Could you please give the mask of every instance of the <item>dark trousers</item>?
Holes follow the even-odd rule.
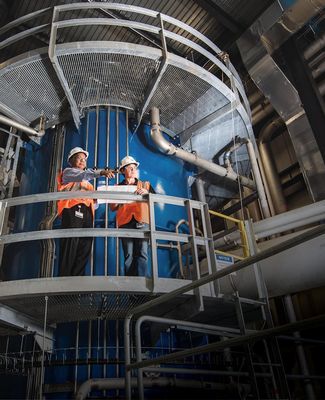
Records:
[[[71,238],[62,238],[60,242],[60,259],[59,263],[60,267],[59,272],[59,276],[79,276],[84,275],[85,268],[91,252],[93,237],[73,237]],[[62,223],[61,225],[62,229],[75,228],[93,228],[93,215],[90,207],[83,204],[79,204],[69,209],[65,208],[62,213]],[[83,219],[75,215],[76,211],[83,214]]]
[[[146,276],[147,271],[148,257],[148,240],[146,239],[124,238],[121,240],[124,254],[124,274],[127,276]],[[147,230],[149,226],[146,224],[139,224],[133,217],[130,222],[119,227],[125,229],[136,229]]]

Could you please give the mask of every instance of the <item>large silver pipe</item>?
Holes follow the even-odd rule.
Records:
[[[257,103],[259,101],[263,99],[264,97],[263,93],[257,90],[256,92],[255,92],[251,95],[248,98],[249,103],[251,108],[253,108],[253,105]]]
[[[256,239],[261,239],[287,231],[294,229],[301,228],[310,224],[316,223],[325,219],[325,200],[320,201],[294,210],[288,211],[280,215],[275,216],[254,223],[253,227]],[[234,232],[221,239],[214,241],[215,248],[223,247],[226,244],[237,241],[240,236],[238,232]]]
[[[261,159],[264,171],[272,200],[275,209],[276,215],[287,211],[287,206],[285,198],[283,192],[280,179],[275,166],[274,161],[271,155],[268,142],[269,143],[273,135],[278,129],[285,128],[285,125],[282,119],[278,117],[266,125],[262,130],[259,137],[259,142],[258,146]]]
[[[268,103],[266,106],[259,111],[252,115],[252,124],[253,126],[257,124],[274,112],[274,108],[272,104]]]
[[[325,46],[325,32],[319,39],[314,42],[305,50],[303,54],[305,59],[308,60],[312,58],[315,54],[322,50]]]
[[[198,200],[205,203],[207,202],[206,199],[205,191],[204,186],[204,181],[201,179],[197,177],[195,180],[196,189],[197,189]]]
[[[199,167],[203,169],[211,172],[226,179],[233,181],[239,181],[242,185],[250,188],[255,189],[255,185],[253,181],[245,177],[238,175],[234,172],[226,169],[218,165],[206,160],[199,157],[195,154],[190,153],[182,149],[175,146],[171,143],[164,139],[161,133],[160,128],[160,124],[159,109],[154,106],[151,110],[151,137],[153,141],[157,146],[160,151],[168,155],[172,155],[183,160]]]
[[[316,67],[312,70],[312,75],[314,79],[318,78],[325,70],[325,60],[323,61]]]
[[[260,202],[263,215],[264,218],[268,218],[271,216],[263,184],[261,175],[257,161],[256,155],[253,144],[252,143],[249,139],[243,139],[246,143],[248,153],[256,185],[256,187]]]
[[[160,377],[158,378],[144,378],[143,383],[146,388],[154,387],[185,388],[210,389],[219,390],[232,389],[231,384],[227,384],[199,381],[200,380],[180,379],[176,379],[173,377]],[[108,378],[106,379],[90,379],[81,384],[77,394],[75,400],[85,400],[90,390],[113,390],[124,389],[125,385],[125,378]],[[137,378],[131,378],[131,387],[136,388],[137,386]]]
[[[14,127],[15,128],[19,131],[21,131],[29,135],[29,136],[38,137],[43,137],[45,133],[44,123],[44,119],[45,118],[41,117],[40,128],[40,130],[38,131],[32,128],[22,124],[16,121],[6,117],[2,115],[0,115],[0,123],[2,123],[8,126]]]
[[[321,95],[324,96],[325,94],[325,81],[322,81],[319,85],[318,87]]]

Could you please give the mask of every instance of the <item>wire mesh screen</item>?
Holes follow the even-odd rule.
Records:
[[[194,103],[198,98],[202,96],[210,89],[211,85],[197,76],[187,71],[169,64],[162,78],[156,91],[153,96],[147,109],[148,112],[153,106],[159,107],[161,115],[161,121],[163,125],[169,128],[172,121],[188,107]],[[184,121],[184,124],[189,125],[192,123]],[[182,118],[186,118],[187,115],[183,114]]]
[[[147,86],[155,73],[159,65],[158,59],[152,59],[123,54],[99,53],[83,53],[79,54],[71,54],[58,56],[59,62],[77,105],[80,110],[88,106],[99,104],[104,104],[117,105],[127,108],[136,109],[143,100]]]
[[[49,59],[45,56],[40,56],[30,61],[26,61],[22,64],[17,66],[13,65],[8,68],[3,70],[0,76],[0,102],[13,110],[19,110],[19,114],[29,123],[39,118],[42,113],[51,121],[58,121],[63,110],[66,101],[64,93],[53,70]]]

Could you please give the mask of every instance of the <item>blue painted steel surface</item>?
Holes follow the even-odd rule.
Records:
[[[79,359],[77,370],[77,379],[78,385],[90,378],[115,377],[124,376],[124,367],[117,362],[124,359],[123,349],[119,347],[123,342],[123,321],[104,321],[99,319],[94,321],[80,321],[79,348],[76,354],[76,342],[77,322],[59,324],[55,332],[54,353],[53,360],[67,360],[67,365],[47,367],[45,373],[45,383],[54,384],[73,383],[75,379],[75,360]],[[188,198],[190,194],[188,178],[193,172],[185,168],[183,162],[160,153],[151,141],[149,126],[144,125],[134,134],[128,132],[129,154],[140,162],[140,179],[149,181],[157,193]],[[67,166],[67,155],[71,148],[79,146],[89,150],[88,167],[96,166],[100,168],[106,167],[107,131],[107,109],[99,109],[99,116],[97,146],[97,153],[95,157],[96,139],[96,110],[91,110],[83,119],[79,132],[69,123],[67,128],[62,169]],[[46,135],[40,148],[36,148],[29,144],[26,147],[23,175],[20,194],[23,195],[47,191],[52,141],[52,136]],[[112,109],[110,113],[108,166],[113,168],[119,165],[121,159],[127,154],[126,111]],[[28,278],[38,277],[39,267],[39,255],[31,265],[31,260],[26,258],[26,251],[40,255],[40,245],[36,242],[16,244],[9,260],[11,267],[9,279]],[[179,219],[187,219],[186,209],[180,207],[157,204],[155,207],[156,229],[174,231]],[[44,206],[34,205],[17,210],[15,231],[38,229],[38,225],[44,214]],[[179,267],[176,249],[159,248],[158,253],[159,276],[164,277],[179,277]],[[107,265],[108,275],[123,275],[123,252],[120,244],[119,255],[119,272],[116,266],[116,238],[108,238],[107,243],[108,260]],[[105,271],[105,238],[96,238],[94,242],[93,255],[93,275],[103,275]],[[101,204],[96,212],[95,219],[95,227],[104,227],[106,217],[109,227],[115,227],[115,214],[105,204]],[[46,394],[46,398],[60,399],[71,398],[71,393]],[[95,362],[105,358],[112,360],[106,366],[106,375],[102,362]],[[113,185],[124,178],[120,174],[108,184]],[[104,324],[106,324],[106,358],[104,351]],[[99,178],[96,184],[105,183],[105,179]],[[148,277],[150,276],[151,262],[149,257]],[[117,155],[117,134],[119,139],[119,151]],[[85,274],[90,275],[89,262]],[[88,140],[86,140],[86,130],[89,125]],[[76,319],[81,319],[86,317],[76,315]],[[89,339],[89,323],[91,327],[91,335]],[[115,391],[110,391],[110,395],[116,395]],[[58,269],[56,260],[55,277]],[[54,226],[60,226],[59,219]],[[92,360],[91,365],[87,365],[88,360]]]
[[[139,161],[140,179],[149,181],[157,193],[188,198],[190,194],[188,186],[188,178],[193,172],[184,168],[183,162],[160,153],[155,147],[150,138],[150,127],[144,124],[135,134],[129,133],[129,154]],[[106,321],[99,320],[91,322],[91,349],[88,349],[89,331],[89,323],[85,321],[80,322],[79,345],[78,359],[84,360],[88,358],[100,360],[104,358],[104,326],[106,322],[106,358],[110,360],[124,360],[124,355],[121,348],[117,354],[116,346],[123,343],[123,327],[119,321]],[[67,131],[65,143],[63,168],[67,166],[66,160],[69,150],[77,145],[89,150],[88,167],[95,166],[96,110],[92,110],[83,118],[79,133],[72,127]],[[118,110],[119,153],[116,152],[117,140],[117,132],[116,109],[112,109],[110,113],[108,166],[114,168],[119,165],[120,161],[126,154],[126,112]],[[156,204],[156,229],[175,231],[175,226],[180,219],[187,218],[186,209],[179,207]],[[158,252],[159,275],[163,277],[174,277],[179,275],[179,269],[177,253],[175,249],[171,250],[160,248]],[[106,167],[107,129],[107,109],[100,109],[99,114],[97,153],[97,167],[101,168]],[[74,348],[76,337],[76,323],[72,324],[60,324],[56,330],[56,349],[63,348]],[[119,263],[120,268],[117,273],[116,260],[116,238],[108,238],[107,242],[108,266],[107,264],[108,275],[124,275],[122,250],[120,245]],[[103,275],[105,270],[105,238],[96,238],[94,242],[93,259],[94,275]],[[46,383],[62,383],[68,381],[74,381],[74,366],[47,369]],[[78,385],[89,378],[101,378],[105,376],[103,365],[95,364],[90,367],[90,372],[88,376],[88,365],[78,365],[77,377]],[[106,365],[106,377],[124,376],[124,367],[113,362]],[[95,227],[105,227],[106,204],[101,204],[96,212],[95,219]],[[115,227],[115,213],[108,209],[108,227]],[[123,175],[117,175],[116,179],[109,182],[112,186],[123,179]],[[106,183],[104,178],[97,179],[97,185]],[[67,394],[56,394],[56,398],[66,398]],[[86,131],[87,123],[89,127],[88,140],[86,143]],[[90,274],[90,264],[86,269],[86,275]],[[63,354],[58,350],[59,357],[68,356]],[[75,359],[76,354],[69,354],[70,358]],[[149,266],[148,275],[150,275],[150,267],[151,263],[149,258]],[[116,395],[115,391],[110,391],[110,395]]]
[[[188,186],[188,177],[192,174],[191,170],[184,169],[184,162],[160,153],[152,142],[150,136],[150,127],[144,124],[134,135],[130,130],[128,134],[129,142],[129,154],[139,161],[140,179],[149,181],[157,193],[188,198],[190,194]],[[89,151],[88,167],[94,167],[96,163],[95,151],[96,131],[96,110],[92,109],[82,120],[82,124],[79,133],[73,128],[67,132],[65,144],[64,157],[65,164],[62,168],[66,167],[66,159],[70,149],[76,146],[81,146]],[[110,110],[108,167],[116,168],[127,152],[126,139],[126,113],[122,110],[118,110],[119,151],[117,156],[117,127],[116,108]],[[156,227],[159,229],[175,231],[175,226],[179,219],[187,218],[185,209],[180,207],[160,205],[156,204]],[[107,129],[107,109],[99,109],[99,115],[97,153],[97,163],[96,167],[101,168],[106,167]],[[158,253],[159,275],[163,277],[175,277],[179,271],[176,250],[159,249]],[[104,275],[104,253],[105,238],[96,238],[94,242],[94,275]],[[116,239],[108,238],[108,275],[116,275]],[[95,221],[95,227],[105,227],[105,205],[101,204],[96,212]],[[115,227],[115,212],[108,210],[108,227]],[[119,263],[120,267],[117,275],[124,275],[123,256],[120,245]],[[115,180],[111,180],[108,184],[113,185],[123,180],[123,176],[118,174]],[[97,180],[97,186],[105,183],[105,179],[101,178]],[[89,126],[88,141],[86,144],[86,132],[87,122]],[[86,275],[90,275],[90,265],[86,269]],[[150,276],[150,259],[147,275]]]
[[[49,173],[52,150],[52,144],[53,136],[51,131],[48,131],[42,139],[40,147],[33,142],[30,142],[25,145],[24,155],[21,167],[22,171],[20,182],[19,193],[21,196],[39,193],[44,193],[48,192]],[[4,257],[2,267],[6,280],[37,278],[39,274],[41,247],[40,241],[30,241],[32,242],[16,243],[5,247]],[[33,204],[16,207],[15,214],[15,219],[14,232],[26,232],[39,229],[39,225],[44,215],[46,203]],[[26,256],[32,254],[33,258]]]

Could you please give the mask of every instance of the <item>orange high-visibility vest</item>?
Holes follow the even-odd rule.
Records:
[[[62,184],[62,177],[63,173],[61,172],[57,175],[58,191],[80,191],[78,190],[85,191],[94,191],[94,186],[87,181],[77,182],[70,182],[66,184]],[[78,204],[84,204],[88,207],[91,207],[94,216],[94,199],[64,199],[62,200],[58,200],[57,204],[58,208],[58,215],[61,215],[64,208],[71,208]]]
[[[147,202],[131,202],[133,203],[123,204],[119,205],[117,212],[116,218],[117,226],[119,227],[124,225],[131,221],[132,216],[136,221],[149,224],[149,208]],[[137,188],[143,188],[149,191],[150,187],[150,183],[146,181],[147,182],[138,181]]]

